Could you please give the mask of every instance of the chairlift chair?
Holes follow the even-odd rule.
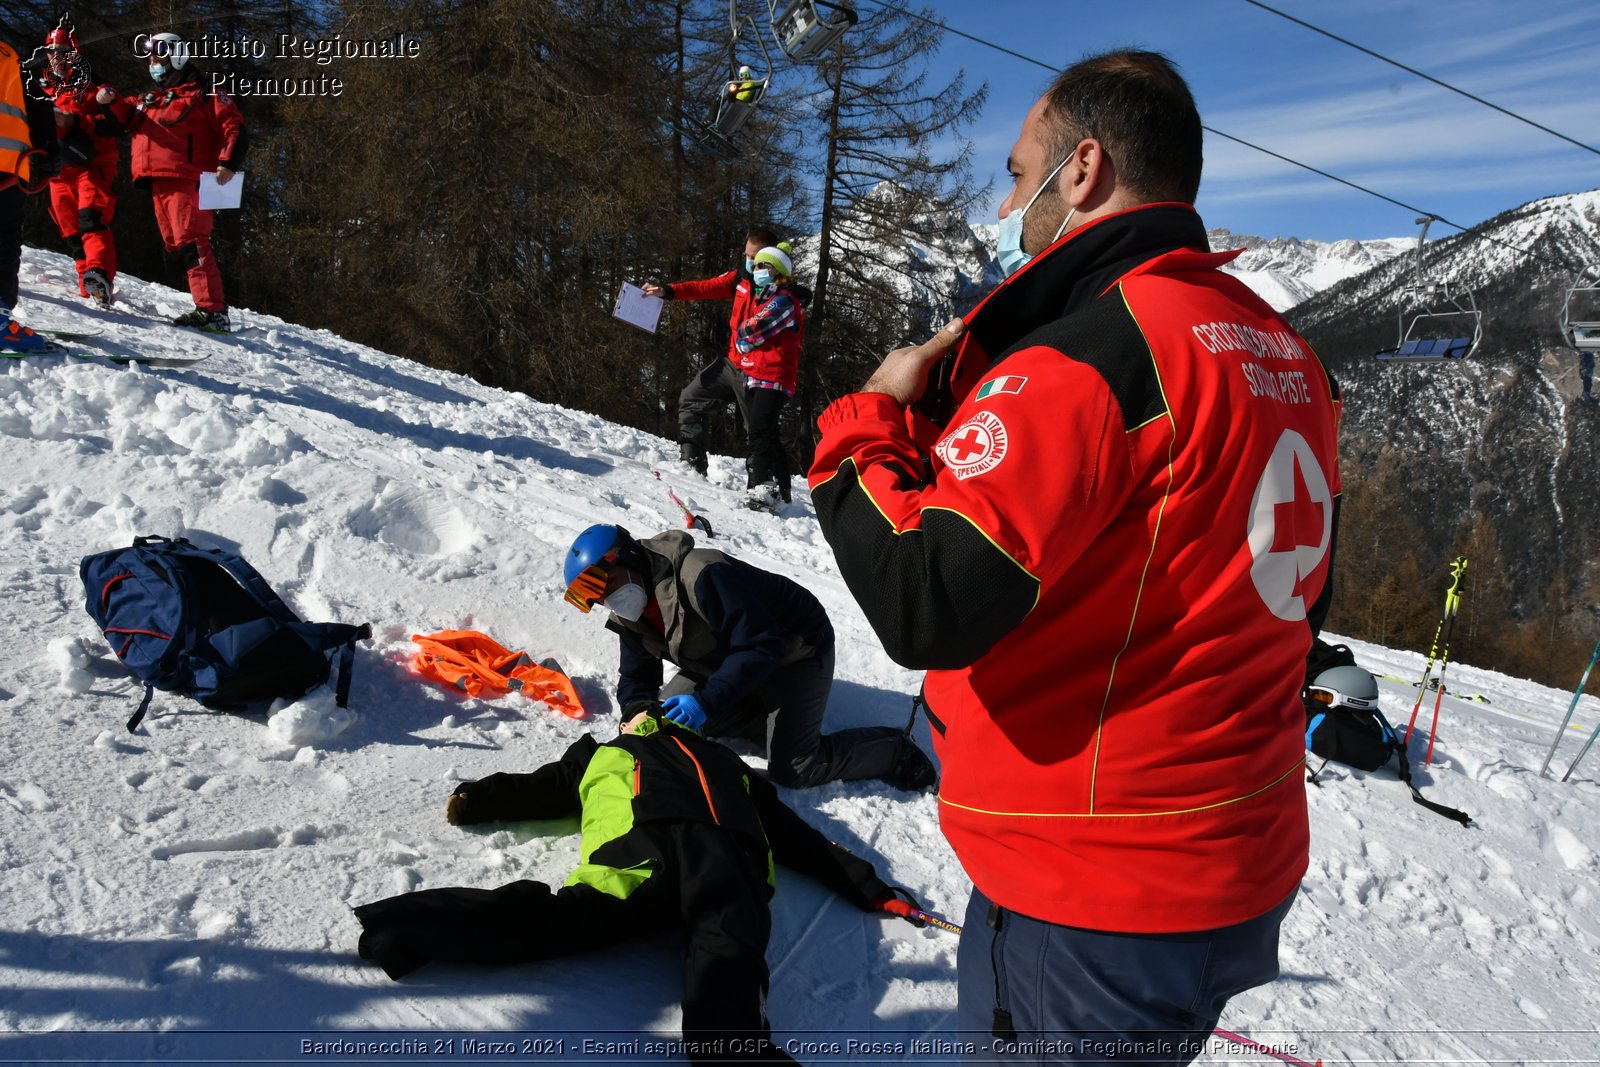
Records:
[[[858,21],[858,13],[851,7],[822,0],[768,0],[770,22],[774,38],[787,56],[796,61],[804,61],[822,53]]]
[[[1580,352],[1600,351],[1600,287],[1583,285],[1584,278],[1580,276],[1577,284],[1568,289],[1563,304],[1561,316],[1562,333],[1572,348]]]
[[[1423,226],[1417,247],[1414,282],[1401,291],[1397,314],[1398,338],[1396,347],[1376,352],[1376,358],[1384,361],[1429,362],[1468,358],[1475,350],[1482,338],[1482,316],[1469,289],[1453,286],[1447,281],[1425,282],[1423,271],[1423,252],[1428,228],[1435,217],[1427,216],[1416,221]]]
[[[753,18],[738,13],[736,0],[729,0],[731,34],[728,53],[730,77],[717,83],[717,104],[714,118],[709,122],[689,118],[690,136],[723,162],[734,162],[740,154],[733,138],[754,113],[767,94],[772,80],[772,65],[765,42]],[[755,76],[758,72],[748,63],[740,64],[737,54],[743,24],[747,25],[761,53],[762,63],[759,79]],[[740,78],[740,67],[752,67],[752,77]]]

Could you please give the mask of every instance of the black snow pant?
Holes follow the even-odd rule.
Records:
[[[13,310],[19,298],[19,278],[25,195],[18,184],[0,190],[0,309]],[[0,320],[0,329],[6,324]]]
[[[836,780],[885,779],[894,771],[906,734],[893,727],[860,727],[824,734],[822,728],[834,673],[834,648],[832,644],[807,658],[777,669],[752,694],[728,709],[720,709],[708,718],[704,735],[765,740],[771,780],[788,788],[805,788]],[[697,682],[682,671],[662,688],[662,698],[695,691]]]
[[[682,822],[637,826],[628,836],[643,835],[645,850],[660,857],[658,869],[625,900],[580,883],[553,891],[543,883],[524,879],[495,889],[440,888],[399,895],[355,908],[363,929],[358,948],[361,958],[377,961],[395,980],[428,962],[509,965],[563,957],[681,926],[686,937],[682,1023],[687,1055],[694,1064],[736,1061],[794,1062],[772,1044],[765,1008],[769,974],[764,956],[771,930],[765,859],[728,831],[710,824]]]
[[[725,358],[719,359],[701,369],[680,392],[678,414],[681,441],[692,446],[698,455],[704,455],[709,443],[710,418],[728,402],[734,402],[745,427],[747,448],[747,488],[775,481],[784,502],[791,500],[790,473],[782,444],[779,422],[782,408],[789,398],[783,391],[746,387],[744,374]]]

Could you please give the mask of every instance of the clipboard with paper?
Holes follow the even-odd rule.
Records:
[[[228,183],[224,185],[218,183],[217,171],[207,171],[199,174],[199,190],[198,205],[201,210],[218,210],[237,209],[241,207],[244,175],[236,172]]]
[[[624,281],[613,311],[613,316],[647,332],[655,334],[664,302],[660,297],[645,293],[644,289]]]

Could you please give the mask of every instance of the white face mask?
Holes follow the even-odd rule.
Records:
[[[759,269],[754,271],[752,276],[755,284],[759,289],[764,289],[770,287],[773,281],[773,277],[772,272],[764,269]]]
[[[1026,213],[1071,157],[1070,154],[1058,164],[1040,185],[1026,205],[1019,209],[1014,209],[999,221],[997,259],[1003,276],[1009,277],[1035,257],[1022,249],[1023,223]],[[1060,227],[1050,243],[1059,238],[1066,228],[1074,213],[1070,208]]]
[[[636,622],[642,617],[648,604],[648,592],[644,586],[630,576],[624,584],[604,597],[602,603],[606,608],[627,621]]]
[[[153,82],[160,84],[163,80],[168,72],[168,68],[163,64],[152,63],[148,67],[149,74]]]

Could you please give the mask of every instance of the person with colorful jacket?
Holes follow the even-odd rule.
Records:
[[[47,339],[13,317],[18,298],[24,212],[24,186],[32,187],[39,179],[38,170],[48,173],[59,163],[47,104],[28,97],[24,90],[23,65],[17,52],[8,44],[0,40],[0,351],[37,352],[47,348]]]
[[[91,298],[101,307],[109,308],[113,299],[117,259],[112,225],[118,201],[113,189],[118,167],[117,125],[97,98],[100,91],[112,92],[110,85],[94,85],[74,31],[60,25],[48,33],[44,49],[48,65],[38,74],[38,88],[52,103],[62,162],[61,172],[50,179],[50,211],[62,237],[76,245],[74,258],[80,295]]]
[[[1029,112],[1008,164],[1016,185],[1000,207],[999,260],[1009,277],[972,312],[924,344],[891,352],[861,390],[826,409],[810,482],[820,524],[847,583],[893,660],[927,672],[923,689],[941,771],[940,824],[974,884],[958,958],[958,1028],[1078,1047],[1077,1064],[1169,1045],[1159,1063],[1190,1063],[1232,994],[1277,977],[1278,930],[1309,862],[1300,687],[1316,603],[1329,584],[1336,518],[1338,392],[1315,353],[1273,309],[1220,267],[1238,252],[1212,253],[1193,203],[1201,173],[1201,123],[1187,85],[1164,56],[1125,50],[1088,58],[1062,73]]]
[[[796,583],[715,550],[697,548],[689,533],[677,529],[640,541],[620,527],[600,523],[581,532],[567,553],[564,571],[567,601],[586,614],[598,603],[610,611],[607,625],[620,639],[617,698],[625,716],[660,699],[673,719],[712,736],[746,737],[765,744],[772,780],[786,787],[805,788],[836,780],[881,779],[907,790],[926,790],[936,778],[932,763],[904,731],[888,726],[854,728],[824,735],[822,728],[834,672],[834,633],[826,612],[814,596]],[[679,672],[663,687],[663,663],[676,664]]]
[[[747,232],[743,265],[712,279],[643,285],[644,292],[669,300],[731,299],[729,349],[725,359],[719,358],[701,369],[680,393],[678,413],[681,459],[704,476],[708,465],[709,421],[713,413],[730,399],[736,404],[745,424],[749,455],[747,462],[747,492],[752,506],[771,506],[774,487],[778,498],[788,503],[791,494],[789,470],[778,427],[782,406],[796,391],[800,352],[803,346],[803,320],[788,246],[763,227]],[[740,329],[753,330],[758,342],[741,350]],[[756,284],[756,270],[765,269],[766,284]],[[764,314],[772,329],[751,322]],[[757,263],[763,252],[771,252],[760,269]]]
[[[781,408],[795,394],[803,336],[803,310],[792,284],[793,264],[783,247],[767,247],[756,253],[752,275],[754,294],[749,317],[734,329],[734,347],[739,355],[738,368],[745,376],[748,449],[747,474],[747,504],[754,508],[773,509],[779,500],[789,501],[789,472],[780,431]]]
[[[207,87],[192,63],[190,45],[174,33],[151,34],[146,43],[149,72],[156,88],[118,100],[106,89],[96,97],[132,135],[132,171],[135,183],[151,190],[157,219],[165,247],[183,262],[195,309],[173,320],[175,325],[193,326],[215,334],[232,331],[221,276],[210,240],[214,212],[199,208],[199,174],[215,171],[219,186],[228,183],[242,168],[248,141],[241,113],[230,95]]]
[[[775,892],[774,862],[812,876],[863,911],[882,910],[897,898],[868,862],[833,844],[781,802],[773,786],[727,749],[669,718],[654,704],[637,709],[613,741],[601,743],[585,733],[557,760],[531,773],[500,773],[459,785],[447,801],[446,816],[451,825],[580,816],[579,864],[560,889],[523,879],[495,889],[439,888],[404,894],[354,908],[363,929],[357,951],[396,980],[429,962],[507,965],[568,956],[681,926],[687,937],[683,974],[682,1031],[691,1063],[735,1059],[793,1062],[773,1045],[765,1008],[769,974],[764,956],[771,929],[769,902]]]

